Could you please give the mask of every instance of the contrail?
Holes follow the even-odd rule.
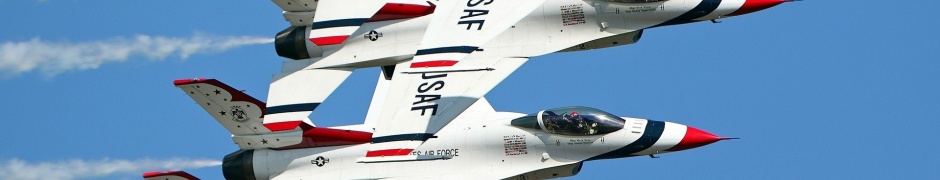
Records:
[[[137,173],[139,175],[147,171],[159,171],[203,168],[222,165],[222,161],[207,159],[185,159],[181,158],[162,160],[149,159],[129,160],[123,160],[109,159],[105,158],[97,161],[75,160],[71,160],[55,162],[48,162],[30,163],[17,159],[12,159],[4,163],[0,164],[0,179],[19,180],[50,179],[67,180],[84,178],[103,177],[116,174],[126,174]]]
[[[215,36],[197,32],[193,36],[185,38],[143,35],[137,35],[131,38],[118,37],[106,40],[74,43],[70,42],[50,42],[37,38],[21,42],[3,42],[0,46],[0,75],[10,76],[30,72],[37,70],[49,76],[69,71],[96,69],[102,64],[110,62],[120,62],[139,59],[163,60],[170,56],[178,56],[184,60],[194,54],[222,52],[234,48],[249,45],[272,43],[274,38],[249,36]]]

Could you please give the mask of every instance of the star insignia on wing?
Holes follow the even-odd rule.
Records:
[[[325,158],[321,156],[318,156],[316,159],[311,161],[311,163],[317,165],[319,167],[321,167],[325,165],[325,164],[329,162],[329,159]]]

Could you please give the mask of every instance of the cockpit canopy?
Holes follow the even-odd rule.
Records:
[[[575,136],[586,136],[606,134],[622,129],[624,126],[625,120],[616,116],[600,110],[586,107],[567,107],[545,110],[519,118],[512,120],[511,125],[523,128],[527,128],[546,131],[547,133]]]

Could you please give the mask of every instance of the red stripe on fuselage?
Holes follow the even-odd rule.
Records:
[[[390,20],[405,19],[419,17],[434,13],[436,6],[419,5],[415,4],[391,3],[386,3],[374,16],[367,20],[367,22],[385,21]]]
[[[279,148],[274,148],[274,150],[281,150],[296,149],[334,146],[347,145],[362,144],[371,142],[372,133],[360,131],[319,127],[313,127],[304,123],[300,125],[302,129],[304,129],[302,142],[298,144]]]
[[[372,157],[391,156],[399,156],[406,155],[413,151],[413,149],[387,149],[389,150],[384,150],[368,151],[366,155],[368,157]]]
[[[410,67],[412,68],[429,67],[447,67],[455,65],[458,61],[450,60],[435,60],[437,61],[432,61],[418,62],[412,63]]]
[[[331,36],[314,38],[310,38],[310,41],[319,46],[331,45],[340,44],[344,41],[350,36],[346,35],[341,35],[339,36]]]
[[[303,137],[319,138],[339,140],[352,142],[365,143],[371,142],[372,133],[357,131],[350,130],[334,129],[318,127],[314,127],[303,132]]]

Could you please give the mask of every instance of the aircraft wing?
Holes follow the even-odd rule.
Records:
[[[310,33],[310,41],[319,46],[340,44],[344,41],[387,3],[387,0],[319,0],[316,9]]]
[[[436,138],[435,134],[519,67],[527,61],[528,57],[469,56],[472,52],[484,50],[479,48],[509,28],[544,3],[544,0],[520,1],[468,0],[470,1],[452,1],[438,5],[414,58],[396,65],[389,89],[385,101],[374,132],[371,146],[365,157],[357,161],[366,163],[442,159],[447,159],[447,156],[424,154],[412,151],[431,138]]]
[[[430,22],[413,60],[411,67],[434,67],[451,66],[475,51],[485,51],[480,47],[505,31],[543,4],[546,0],[506,1],[484,0],[471,0],[467,1],[453,1],[439,5]]]
[[[513,72],[528,60],[528,58],[467,58],[461,64],[450,67],[412,68],[412,62],[399,63],[395,69],[395,75],[392,79],[380,117],[377,121],[370,148],[365,157],[359,162],[373,162],[441,159],[450,157],[428,155],[411,152],[429,138],[436,138],[435,134]]]

